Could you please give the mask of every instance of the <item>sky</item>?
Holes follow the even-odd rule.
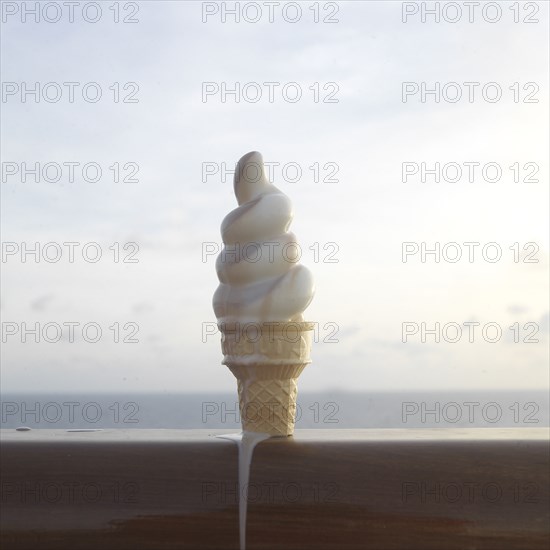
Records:
[[[258,149],[272,169],[273,182],[294,201],[293,230],[301,245],[302,261],[316,276],[316,294],[305,316],[317,323],[311,363],[300,377],[300,390],[521,389],[548,387],[548,260],[548,3],[481,3],[472,14],[461,1],[461,14],[440,6],[439,21],[428,12],[435,2],[280,2],[270,15],[268,4],[239,2],[240,20],[230,13],[236,2],[155,1],[80,3],[72,14],[59,1],[33,15],[34,2],[3,2],[1,32],[2,282],[2,391],[155,391],[200,392],[233,390],[236,382],[222,360],[211,299],[218,284],[214,260],[221,245],[220,222],[236,206],[231,171],[242,154]]]

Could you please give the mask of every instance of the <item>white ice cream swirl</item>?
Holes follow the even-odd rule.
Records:
[[[216,267],[220,284],[213,297],[213,307],[219,323],[237,322],[288,321],[303,321],[302,314],[313,298],[314,284],[311,272],[305,267],[296,263],[296,239],[293,233],[287,232],[293,217],[292,205],[289,198],[266,179],[261,153],[251,151],[240,159],[235,170],[234,189],[239,206],[227,215],[220,226],[225,247],[217,258]]]

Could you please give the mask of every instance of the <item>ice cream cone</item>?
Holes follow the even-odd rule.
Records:
[[[297,379],[310,360],[313,322],[266,322],[264,323],[244,323],[221,324],[223,361],[237,379],[241,419],[243,431],[267,433],[273,436],[288,436],[293,434],[296,414]]]

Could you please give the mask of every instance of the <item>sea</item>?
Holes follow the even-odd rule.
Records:
[[[295,413],[297,429],[448,428],[550,427],[549,391],[545,390],[466,391],[416,391],[357,393],[340,391],[299,394]],[[35,429],[205,429],[240,429],[240,418],[237,393],[170,393],[166,392],[144,393],[14,393],[1,393],[1,429],[28,428]]]

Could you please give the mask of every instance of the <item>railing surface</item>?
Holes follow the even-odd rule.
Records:
[[[260,443],[254,452],[248,494],[247,548],[297,550],[352,549],[425,550],[466,549],[523,550],[548,548],[550,519],[548,428],[497,429],[349,430],[297,430],[294,438],[272,439]],[[1,544],[4,549],[184,549],[238,549],[237,447],[233,442],[213,437],[225,430],[108,430],[92,432],[71,432],[60,430],[2,431],[2,487]]]

